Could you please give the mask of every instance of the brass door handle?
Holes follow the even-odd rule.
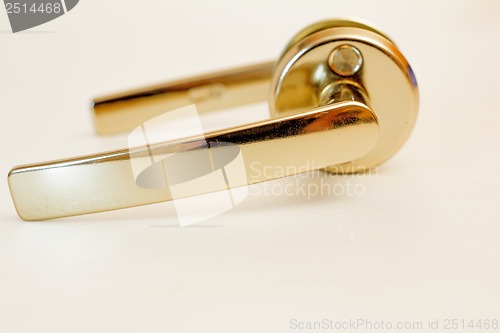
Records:
[[[271,116],[269,120],[184,138],[98,154],[50,162],[14,167],[9,174],[9,184],[18,215],[25,220],[40,220],[98,212],[154,203],[246,185],[316,169],[342,173],[362,171],[380,164],[392,156],[407,139],[415,123],[418,107],[418,94],[416,80],[408,63],[392,41],[382,33],[364,24],[343,20],[330,20],[311,25],[297,34],[288,45],[278,61],[255,65],[154,86],[96,99],[93,104],[97,133],[106,134],[130,131],[164,112],[195,103],[200,113],[264,100],[268,97]],[[165,160],[174,155],[183,156],[190,160],[206,155],[211,158],[210,170],[222,167],[213,161],[213,156],[227,153],[230,146],[236,147],[242,158],[242,169],[238,178],[220,185],[190,188],[180,194],[173,195],[170,187],[148,188],[138,185],[133,164]],[[284,167],[279,175],[253,171],[270,167]],[[169,175],[165,180],[169,185],[175,181]]]

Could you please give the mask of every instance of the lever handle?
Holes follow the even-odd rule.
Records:
[[[158,143],[151,144],[147,139],[134,144],[133,148],[51,162],[16,167],[9,173],[9,184],[18,214],[25,220],[39,220],[111,210],[160,202],[234,188],[317,169],[338,173],[351,173],[370,169],[386,161],[396,153],[408,138],[414,126],[418,112],[418,91],[416,79],[409,64],[392,40],[378,30],[357,22],[342,20],[327,20],[306,27],[293,38],[276,62],[268,62],[157,85],[96,99],[94,103],[94,118],[98,134],[108,134],[145,128],[144,124],[168,111],[194,104],[201,113],[265,100],[269,102],[270,120],[188,137],[166,139],[163,135],[172,132],[163,130]],[[223,172],[223,182],[203,183],[208,177]]]
[[[243,176],[228,183],[189,189],[185,194],[177,197],[196,195],[251,184],[347,162],[363,157],[372,149],[377,140],[379,130],[376,116],[369,107],[359,102],[349,101],[323,106],[297,114],[246,125],[231,129],[208,133],[203,137],[195,137],[143,147],[38,164],[16,167],[9,173],[9,184],[18,214],[25,220],[41,220],[117,209],[166,201],[173,199],[170,188],[150,189],[137,186],[131,162],[145,160],[154,156],[159,161],[173,155],[183,155],[190,161],[194,155],[210,151],[212,155],[223,151],[228,144],[238,146],[244,165]],[[280,169],[279,173],[274,174],[264,171]]]
[[[275,62],[271,61],[256,64],[169,82],[163,83],[97,98],[93,102],[93,111],[95,127],[98,134],[104,135],[130,131],[147,120],[163,114],[168,110],[173,110],[191,104],[196,104],[198,112],[203,113],[267,100]]]

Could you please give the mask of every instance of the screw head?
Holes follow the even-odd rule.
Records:
[[[356,48],[352,45],[344,44],[334,49],[330,55],[328,61],[329,66],[337,75],[346,77],[347,76],[351,76],[355,74],[359,71],[362,66],[363,60],[361,52]]]

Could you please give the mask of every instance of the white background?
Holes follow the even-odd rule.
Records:
[[[498,106],[500,66],[500,1],[246,1],[111,1],[83,0],[67,15],[24,33],[11,34],[6,13],[0,9],[0,176],[0,332],[290,332],[289,319],[305,320],[365,318],[375,321],[500,318],[500,181],[499,134],[500,110]],[[16,216],[5,179],[11,166],[125,147],[127,136],[96,137],[88,104],[93,96],[174,78],[276,58],[289,39],[304,26],[329,17],[357,17],[374,23],[395,40],[414,68],[420,85],[421,105],[417,127],[407,144],[393,159],[380,168],[377,177],[327,178],[331,183],[360,182],[366,189],[364,196],[321,196],[309,199],[303,196],[253,195],[231,212],[190,228],[179,228],[172,203],[39,223],[24,223]],[[245,117],[256,119],[266,114],[263,109]],[[308,181],[295,178],[279,182]]]

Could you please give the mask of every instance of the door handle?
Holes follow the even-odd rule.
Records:
[[[342,20],[331,20],[317,23],[305,28],[294,37],[276,62],[269,62],[148,87],[95,99],[93,109],[96,128],[99,134],[110,134],[133,130],[166,111],[194,104],[201,114],[221,109],[265,100],[269,101],[270,119],[262,121],[207,133],[92,155],[14,167],[8,177],[11,193],[19,216],[27,221],[40,220],[85,214],[143,205],[233,188],[318,169],[339,173],[359,172],[375,167],[395,154],[407,139],[415,123],[418,109],[418,92],[415,77],[407,61],[395,45],[388,37],[371,27],[357,22]],[[157,161],[161,164],[173,156],[182,156],[190,163],[206,158],[210,159],[208,171],[223,167],[213,156],[228,156],[230,150],[235,148],[243,161],[237,178],[223,183],[207,186],[193,186],[179,195],[173,195],[170,187],[147,188],[138,184],[138,176],[134,169],[134,162]],[[164,179],[167,185],[178,184],[171,173]],[[265,168],[286,170],[275,174],[261,171]]]

